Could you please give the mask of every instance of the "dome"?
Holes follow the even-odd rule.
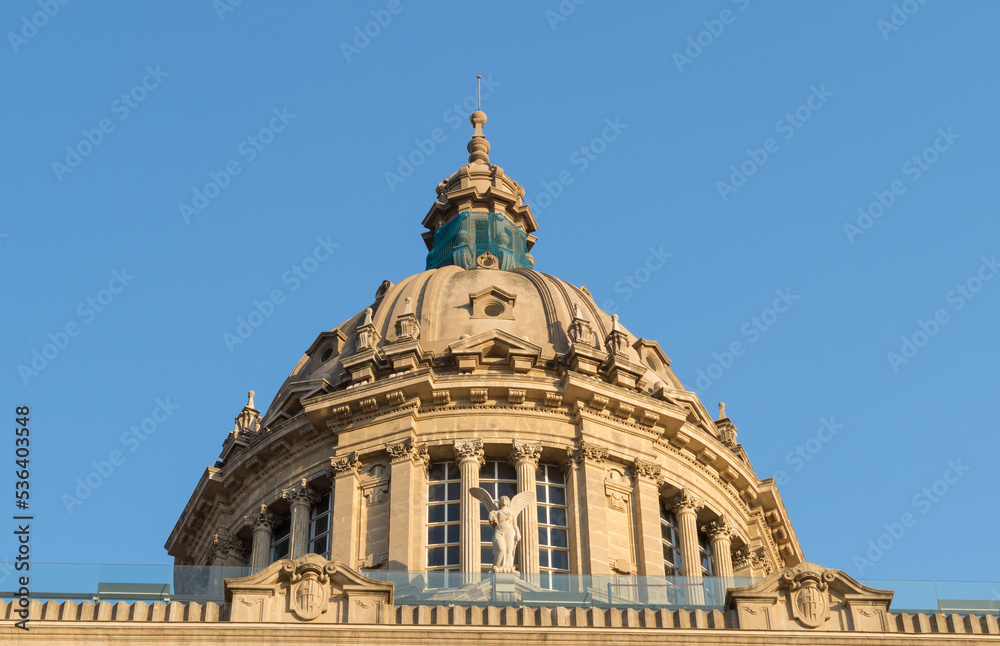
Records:
[[[636,381],[640,389],[650,393],[662,388],[683,391],[683,386],[669,367],[670,362],[657,343],[636,337],[595,304],[588,290],[543,273],[527,269],[500,271],[493,269],[464,270],[456,266],[448,266],[415,274],[395,284],[385,283],[370,307],[331,330],[320,335],[297,364],[274,401],[285,406],[294,400],[292,393],[309,394],[311,385],[330,390],[351,385],[350,359],[360,351],[358,328],[364,326],[369,309],[376,356],[381,357],[386,369],[375,374],[394,374],[389,358],[402,336],[419,342],[422,358],[440,364],[462,350],[460,343],[496,331],[531,346],[538,346],[538,366],[565,361],[575,343],[568,335],[575,318],[591,328],[590,339],[580,339],[575,345],[598,351],[606,351],[606,339],[615,326],[626,338],[621,357],[637,367]],[[414,340],[396,326],[400,320],[412,317],[418,330]],[[264,421],[268,424],[281,411],[272,406]]]

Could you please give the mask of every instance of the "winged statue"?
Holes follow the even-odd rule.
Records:
[[[488,491],[479,487],[469,489],[471,495],[482,503],[488,511],[490,525],[494,528],[493,545],[494,563],[493,571],[500,573],[512,573],[516,571],[514,563],[515,548],[521,537],[516,521],[521,512],[535,499],[535,493],[527,491],[518,494],[513,497],[503,496],[496,503]]]

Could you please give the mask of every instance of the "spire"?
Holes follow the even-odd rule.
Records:
[[[487,120],[487,115],[480,110],[477,110],[470,115],[470,121],[474,127],[472,138],[467,147],[468,151],[470,152],[469,163],[481,163],[488,164],[489,160],[488,153],[490,149],[490,145],[483,132],[483,127]]]

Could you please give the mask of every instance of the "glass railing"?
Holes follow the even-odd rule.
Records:
[[[394,583],[394,602],[399,605],[470,605],[667,608],[723,608],[727,589],[747,586],[760,579],[703,577],[705,578],[577,575],[550,573],[535,575],[495,575],[491,573],[415,572],[388,570],[361,570],[369,578]],[[248,567],[31,563],[29,598],[38,600],[109,601],[187,601],[225,603],[224,579],[241,578],[254,572]],[[877,589],[894,591],[891,612],[1000,615],[1000,582],[907,581],[903,580],[859,580],[863,584]],[[4,563],[0,567],[0,600],[18,597],[17,572]]]

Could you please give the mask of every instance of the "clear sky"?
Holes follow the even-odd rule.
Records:
[[[30,404],[32,557],[47,562],[169,563],[163,544],[205,467],[213,463],[251,387],[262,410],[313,339],[367,306],[382,279],[397,281],[425,267],[420,221],[433,201],[435,185],[466,161],[476,75],[481,73],[491,160],[525,186],[539,223],[536,268],[587,288],[635,334],[659,341],[685,385],[699,392],[710,412],[723,400],[760,478],[775,476],[807,559],[865,578],[998,580],[996,495],[999,278],[997,75],[1000,7],[989,1],[764,2],[757,0],[678,2],[241,2],[102,3],[16,0],[0,6],[2,99],[0,258],[4,298],[0,411],[7,426],[0,453],[0,529],[14,512],[15,406]],[[260,306],[262,323],[240,338],[238,327]],[[0,560],[14,555],[14,536],[2,531]]]

